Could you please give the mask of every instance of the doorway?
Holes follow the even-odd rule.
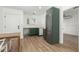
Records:
[[[75,50],[76,51],[78,51],[78,7],[75,7],[64,11],[63,19],[65,20],[63,20],[64,30],[63,37],[64,41],[64,45]]]

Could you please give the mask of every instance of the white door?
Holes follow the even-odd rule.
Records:
[[[8,33],[14,33],[18,32],[16,33],[20,32],[20,23],[18,22],[20,22],[17,14],[5,14],[7,15],[3,17],[6,17],[4,18],[5,22],[5,26],[4,29],[5,27],[5,32]]]

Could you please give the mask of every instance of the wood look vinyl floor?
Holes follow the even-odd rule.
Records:
[[[64,34],[64,45],[68,47],[70,47],[76,51],[78,51],[78,36],[76,36],[68,34]]]
[[[34,36],[31,36],[27,37],[21,40],[21,51],[24,52],[72,52],[77,51],[73,49],[63,45],[57,44],[53,44],[51,45],[45,41],[43,37]]]

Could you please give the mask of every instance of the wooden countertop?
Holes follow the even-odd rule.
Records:
[[[32,25],[28,25],[26,26],[22,27],[24,28],[44,28],[44,26]]]
[[[14,37],[12,38],[16,37],[20,37],[20,33],[3,33],[5,34],[0,34],[0,38],[11,38]]]

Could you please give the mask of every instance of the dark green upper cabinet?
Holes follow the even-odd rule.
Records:
[[[53,43],[59,43],[59,9],[54,7],[50,8],[48,11],[47,9],[46,18],[46,41],[52,44]]]

